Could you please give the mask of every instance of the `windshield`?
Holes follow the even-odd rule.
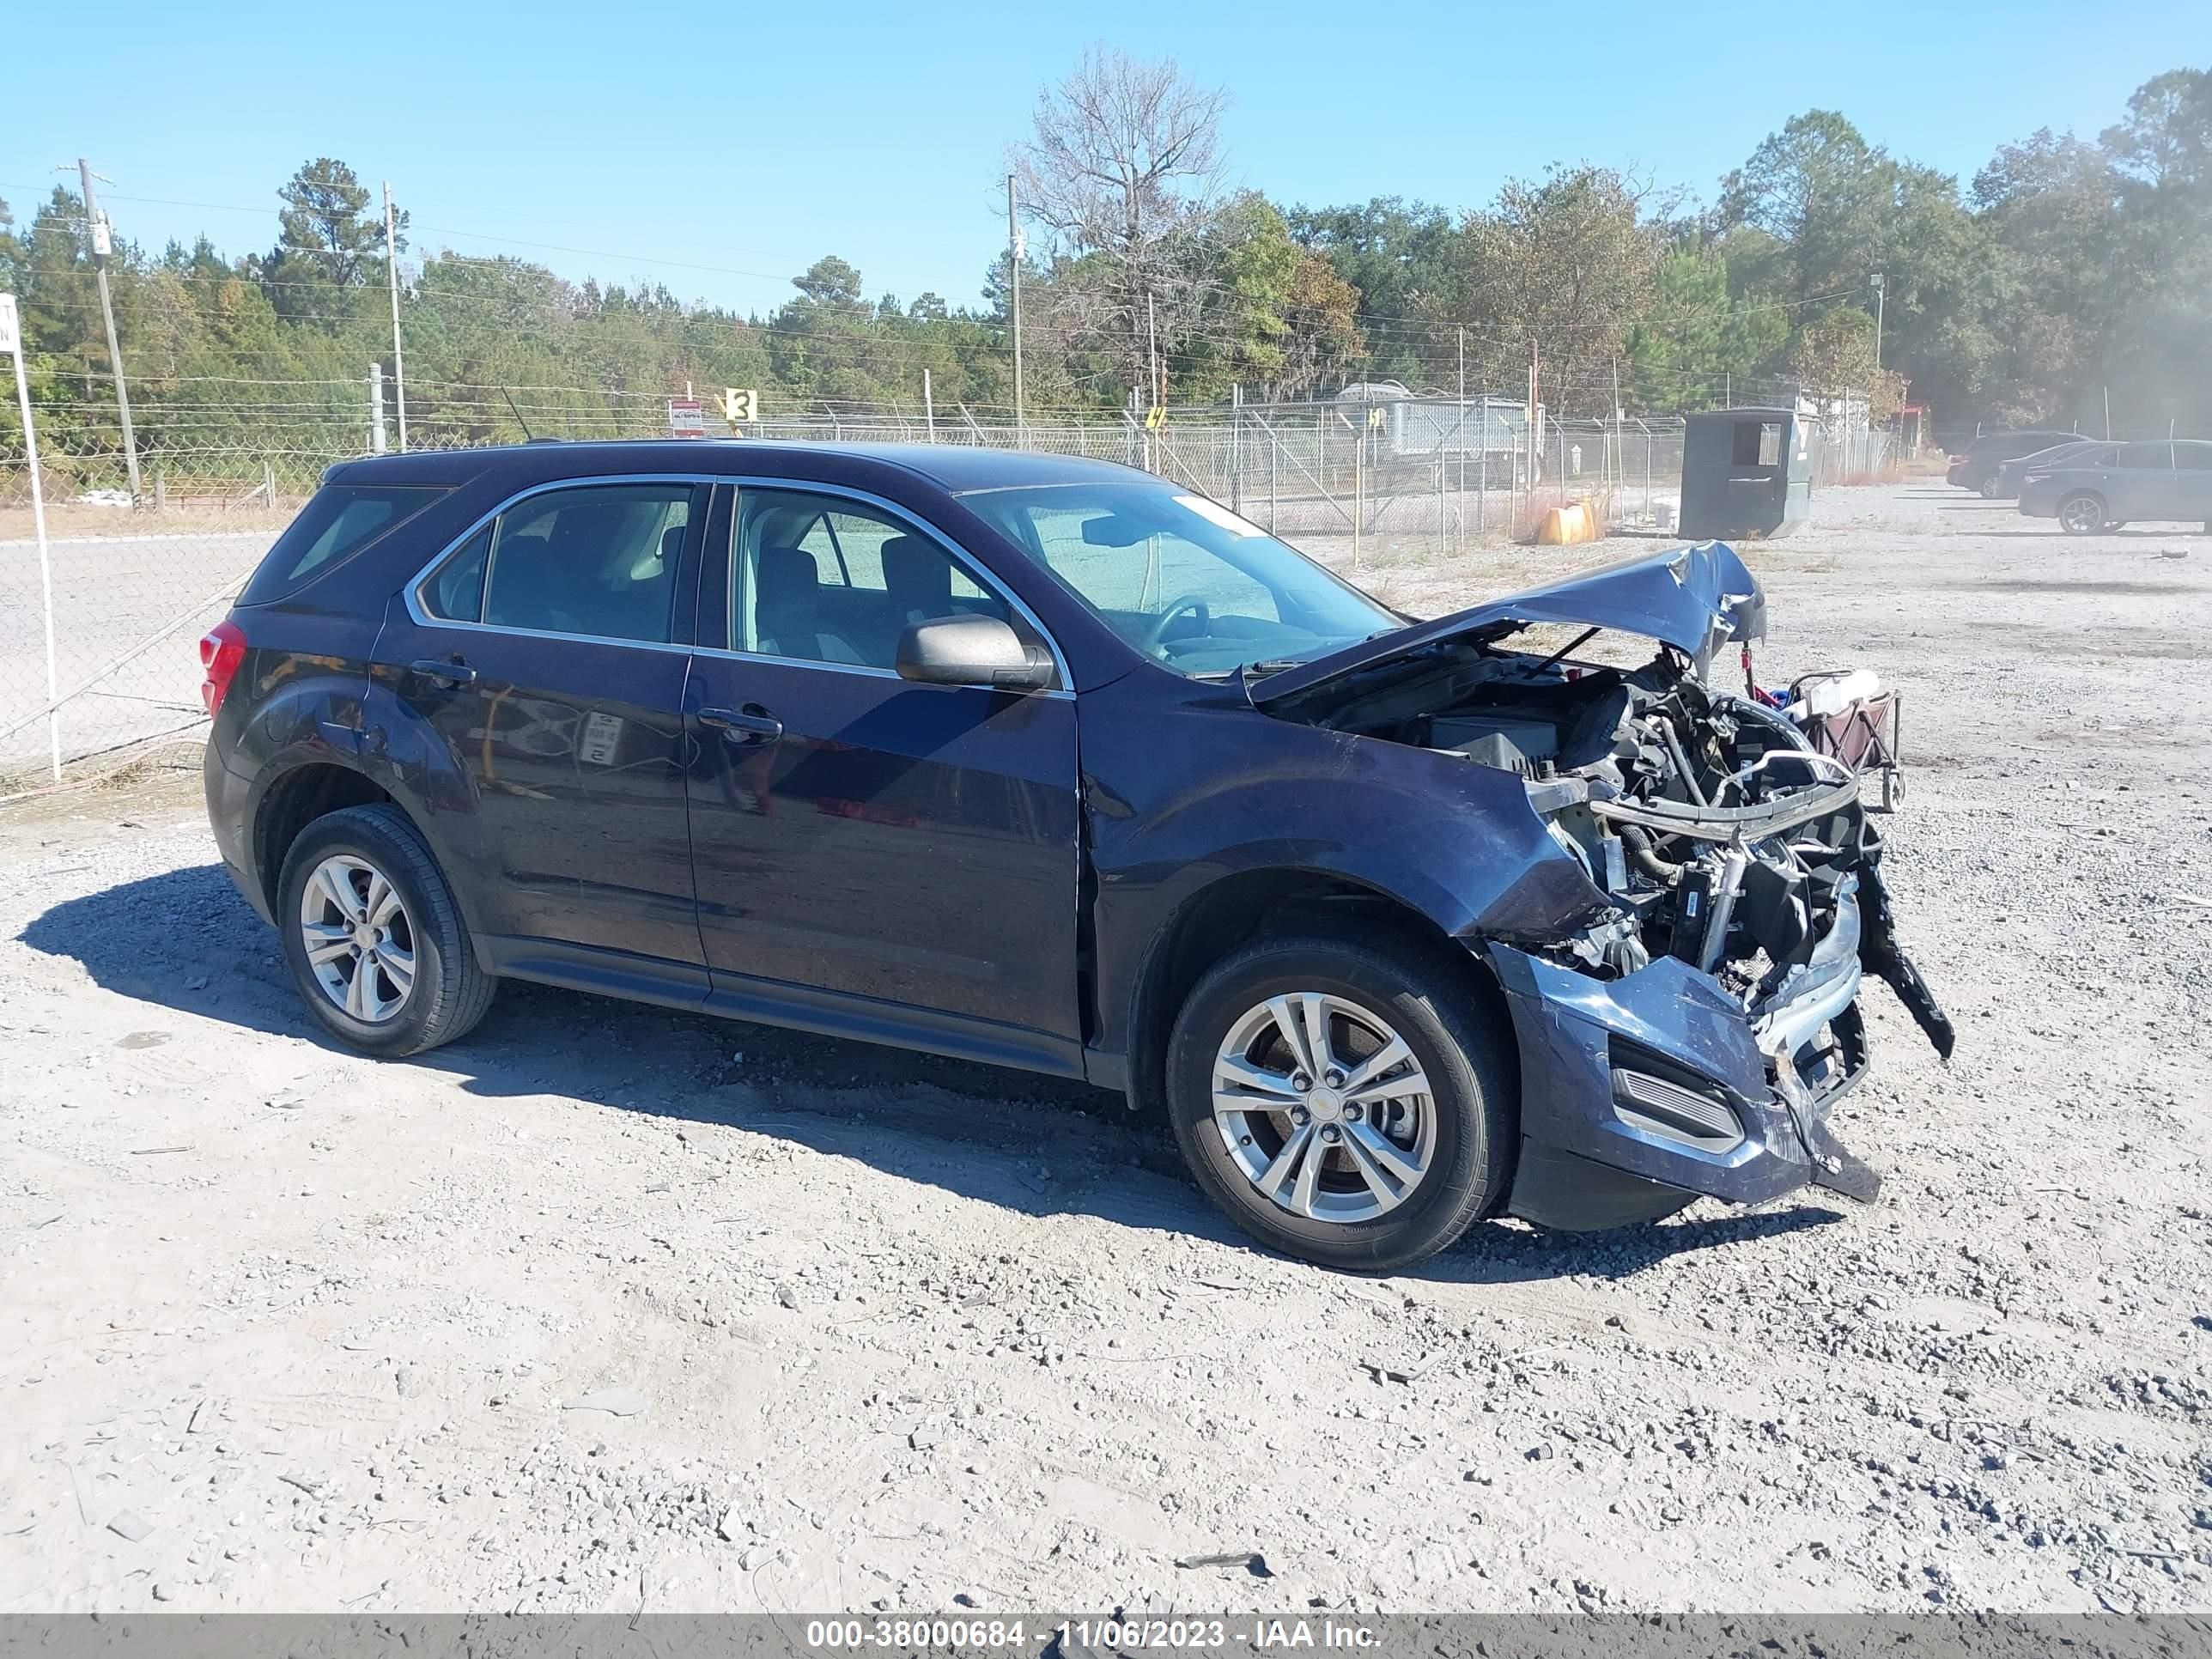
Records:
[[[1084,601],[1120,636],[1154,660],[1193,677],[1225,676],[1241,666],[1301,663],[1402,625],[1404,621],[1288,546],[1215,502],[1165,484],[1103,483],[978,492],[963,497],[963,504],[997,528]]]

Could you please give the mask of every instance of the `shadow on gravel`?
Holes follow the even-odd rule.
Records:
[[[505,985],[483,1024],[467,1039],[408,1064],[451,1076],[467,1093],[489,1098],[552,1094],[641,1116],[748,1128],[1030,1215],[1081,1214],[1257,1251],[1196,1191],[1165,1124],[1130,1113],[1119,1095],[1087,1085],[887,1048],[631,1004],[518,981]],[[23,928],[21,940],[37,951],[78,962],[101,988],[143,1002],[343,1053],[301,1007],[271,932],[247,910],[219,865],[207,864],[148,878],[53,905]],[[1605,1236],[1547,1235],[1515,1224],[1480,1226],[1420,1272],[1425,1279],[1476,1285],[1634,1274],[1674,1255],[1771,1237],[1842,1220],[1833,1210],[1811,1208],[1699,1215]]]

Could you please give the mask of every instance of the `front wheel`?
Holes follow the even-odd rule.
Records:
[[[1385,949],[1323,938],[1267,938],[1237,951],[1211,969],[1192,991],[1178,1018],[1170,1054],[1168,1101],[1177,1140],[1202,1189],[1247,1231],[1269,1247],[1331,1267],[1385,1272],[1416,1263],[1448,1246],[1504,1197],[1516,1150],[1513,1073],[1504,1036],[1478,1003],[1475,982],[1463,966],[1419,948]]]
[[[463,1036],[482,1018],[497,981],[478,965],[449,887],[429,850],[406,817],[393,805],[374,805],[345,809],[316,820],[300,834],[285,859],[276,914],[287,961],[301,994],[319,1022],[342,1042],[368,1053],[396,1057],[418,1054]]]
[[[2085,491],[2066,496],[2058,505],[2057,516],[2062,531],[2069,535],[2083,535],[2097,533],[2104,530],[2108,523],[2106,504],[2095,495]]]

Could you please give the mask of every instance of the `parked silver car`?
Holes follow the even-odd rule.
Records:
[[[2066,534],[2091,534],[2132,522],[2194,522],[2212,534],[2212,441],[2180,440],[2124,443],[2030,472],[2021,484],[2018,511],[2026,515],[2057,519]]]

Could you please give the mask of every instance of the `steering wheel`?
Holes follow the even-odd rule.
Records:
[[[1201,633],[1210,632],[1210,609],[1206,599],[1197,593],[1187,593],[1177,598],[1164,609],[1146,631],[1141,642],[1142,647],[1148,652],[1157,653],[1160,649],[1169,624],[1186,611],[1194,612],[1200,620]]]

